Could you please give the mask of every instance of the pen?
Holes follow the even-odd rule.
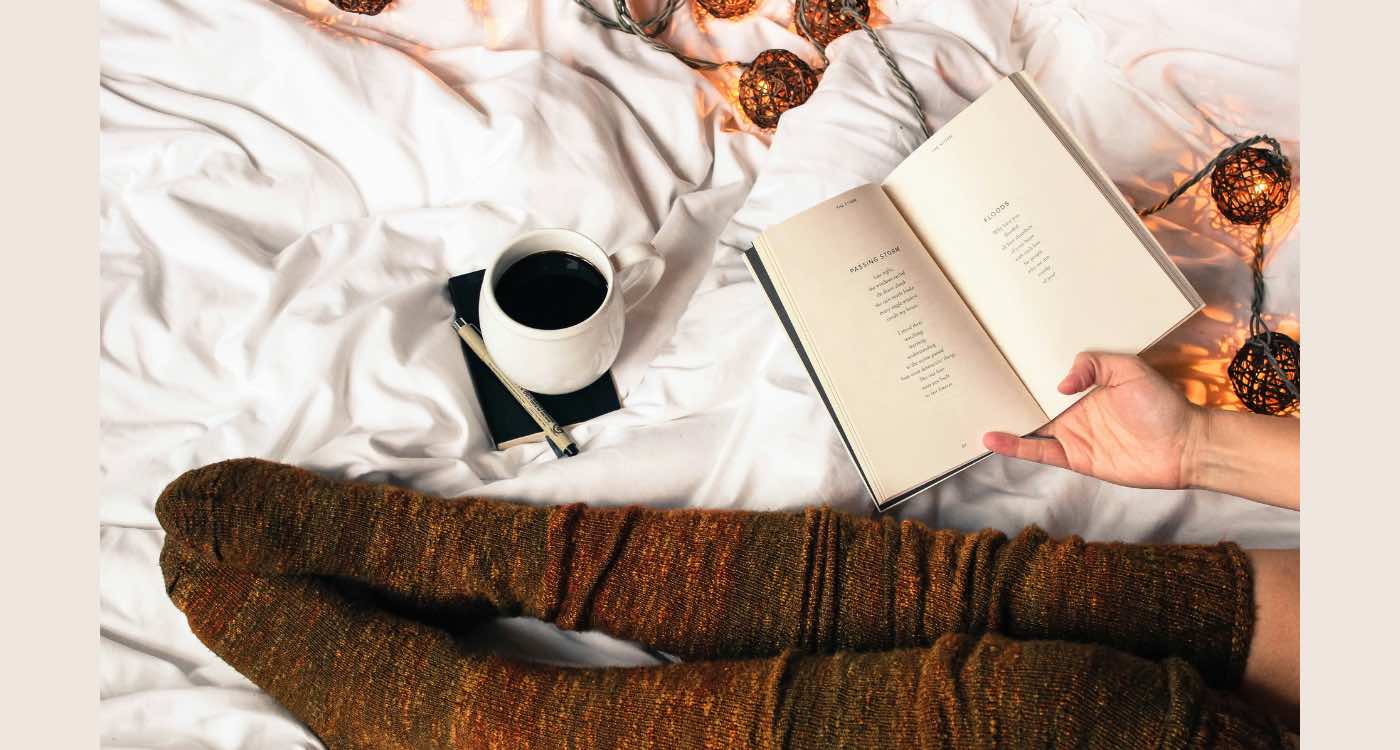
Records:
[[[532,395],[511,380],[498,366],[490,355],[476,327],[460,317],[452,321],[453,327],[461,338],[503,384],[507,390],[543,431],[549,445],[557,457],[575,456],[579,452],[576,445],[562,427],[555,422]]]

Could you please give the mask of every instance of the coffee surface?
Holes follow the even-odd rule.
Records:
[[[603,274],[589,262],[577,255],[562,251],[542,251],[525,256],[508,267],[495,284],[494,293],[499,306],[511,318],[528,327],[545,330],[555,330],[569,327],[585,321],[602,305],[607,293],[607,281]]]

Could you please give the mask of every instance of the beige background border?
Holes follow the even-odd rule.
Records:
[[[1304,7],[1303,188],[1303,294],[1308,388],[1303,431],[1304,747],[1374,746],[1380,737],[1393,737],[1400,655],[1390,626],[1400,621],[1395,576],[1400,569],[1400,495],[1392,475],[1400,463],[1392,433],[1400,423],[1394,382],[1400,375],[1393,315],[1400,306],[1400,228],[1400,170],[1395,56],[1400,47],[1400,9],[1389,3],[1313,2]],[[96,198],[96,3],[33,3],[8,7],[6,44],[0,47],[0,72],[8,113],[0,119],[6,264],[0,310],[4,315],[6,361],[0,372],[3,400],[6,521],[0,547],[7,615],[0,633],[6,725],[0,732],[6,746],[80,748],[97,746],[96,358],[98,342]]]
[[[0,620],[0,714],[0,745],[17,748],[85,748],[98,746],[97,625],[97,474],[96,362],[98,341],[97,242],[97,3],[29,2],[6,5],[4,43],[0,48],[0,80],[6,111],[0,118],[0,215],[3,219],[3,288],[0,292],[4,358],[0,363],[1,458],[5,479],[0,554],[5,615]]]
[[[1396,742],[1400,664],[1394,626],[1400,622],[1396,575],[1400,568],[1400,493],[1395,476],[1400,467],[1395,431],[1400,423],[1396,382],[1400,377],[1395,315],[1400,308],[1400,178],[1400,145],[1394,136],[1400,117],[1395,91],[1396,56],[1400,49],[1400,11],[1394,3],[1312,2],[1305,5],[1302,134],[1302,312],[1307,393],[1303,416],[1302,633],[1303,747],[1379,747]]]

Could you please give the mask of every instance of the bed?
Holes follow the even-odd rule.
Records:
[[[785,509],[821,503],[868,515],[872,507],[802,367],[738,255],[761,228],[857,183],[879,179],[919,142],[914,118],[867,38],[851,33],[828,48],[832,62],[814,96],[766,134],[733,112],[731,80],[698,73],[626,36],[599,28],[569,0],[399,0],[376,18],[344,14],[324,0],[103,0],[101,25],[100,676],[102,745],[111,748],[320,748],[310,731],[196,641],[165,594],[156,560],[163,538],[152,509],[161,487],[187,468],[246,454],[442,494],[670,507]],[[1002,75],[1024,67],[1132,202],[1152,203],[1234,138],[1267,131],[1298,164],[1298,9],[1295,2],[887,1],[877,3],[881,33],[937,127]],[[574,430],[583,454],[560,462],[542,444],[492,451],[451,330],[445,279],[480,267],[488,252],[519,232],[537,226],[570,226],[609,246],[651,240],[668,260],[659,290],[631,314],[616,373],[625,408]],[[940,527],[1017,529],[1029,523],[1094,539],[1209,542],[1228,537],[1250,546],[1297,547],[1297,515],[1207,492],[1129,491],[1056,469],[992,458],[893,511]],[[1204,192],[1193,192],[1148,223],[1210,306],[1146,355],[1196,402],[1237,409],[1223,372],[1248,320],[1248,238],[1216,217]],[[746,59],[771,46],[818,59],[791,27],[790,3],[771,0],[737,23],[681,13],[670,38],[692,54]],[[653,664],[646,650],[596,633],[563,633],[533,621],[503,621],[486,634],[504,651],[559,664]],[[1298,336],[1299,198],[1274,222],[1266,270],[1270,323]]]

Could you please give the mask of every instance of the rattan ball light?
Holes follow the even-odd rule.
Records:
[[[376,15],[381,12],[384,8],[390,4],[391,0],[333,0],[334,4],[343,11],[366,15]]]
[[[1267,222],[1287,204],[1291,188],[1291,172],[1288,162],[1272,150],[1250,147],[1240,149],[1217,164],[1211,175],[1211,194],[1221,214],[1232,223],[1256,225]]]
[[[768,129],[775,128],[782,113],[807,101],[817,84],[817,75],[798,55],[782,49],[769,49],[759,54],[742,74],[739,83],[738,97],[745,114],[759,127]]]
[[[1241,402],[1252,411],[1261,414],[1281,415],[1289,413],[1298,406],[1301,394],[1300,371],[1300,345],[1290,337],[1276,331],[1265,331],[1249,338],[1239,349],[1227,369],[1228,376]]]
[[[862,20],[868,21],[870,16],[869,0],[852,0],[848,3],[843,0],[808,0],[802,15],[808,31],[816,43],[825,47],[841,35],[859,28],[857,22],[849,15],[844,12],[844,7],[849,4]]]
[[[712,16],[720,18],[729,18],[745,14],[753,9],[756,0],[696,0],[699,5]]]

